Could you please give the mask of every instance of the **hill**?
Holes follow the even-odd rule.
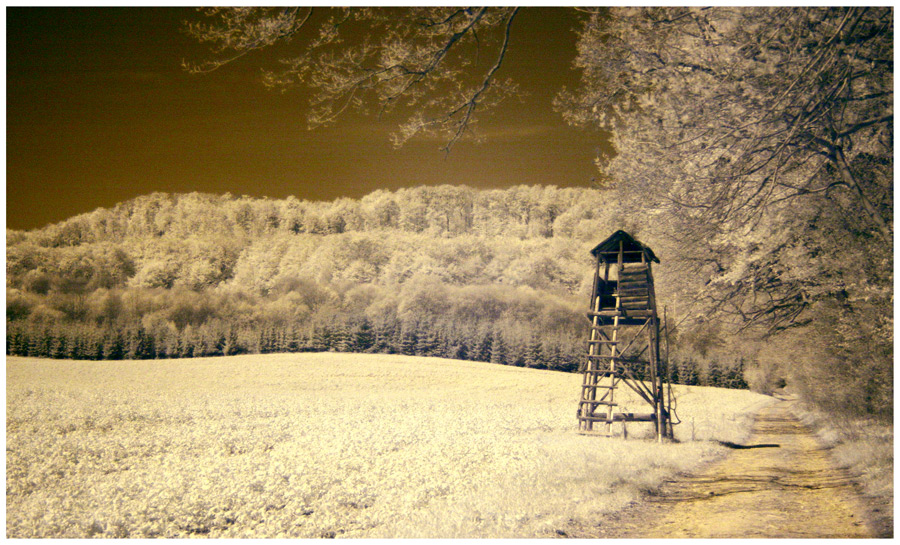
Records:
[[[341,199],[331,202],[259,199],[207,194],[151,194],[30,232],[7,232],[7,354],[82,359],[137,359],[309,351],[371,352],[445,357],[560,370],[576,370],[583,352],[584,316],[592,265],[588,249],[626,223],[608,194],[598,190],[524,186],[501,190],[476,190],[463,186],[441,186],[375,192],[359,200]],[[688,347],[679,369],[682,382],[743,386],[742,369],[726,358],[723,372],[719,356],[699,357]],[[662,271],[657,275],[661,293],[677,284],[677,278]]]

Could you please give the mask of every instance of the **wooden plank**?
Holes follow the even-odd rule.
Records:
[[[639,289],[637,288],[631,287],[619,291],[616,295],[617,298],[638,296],[649,297],[649,290],[643,288]]]
[[[608,417],[608,415],[596,416],[579,416],[580,419],[585,421],[606,423],[627,421],[628,422],[654,422],[656,419],[655,414],[651,413],[613,413],[611,421]]]
[[[613,355],[589,355],[586,357],[593,359],[616,360],[621,361],[627,363],[647,363],[646,361],[638,360],[628,356],[624,356],[620,353]]]
[[[635,295],[649,296],[650,291],[648,286],[642,286],[638,287],[629,287],[619,290],[617,294],[620,297],[634,296]]]
[[[641,317],[633,317],[623,314],[619,314],[619,321],[620,325],[637,325],[639,326],[644,324],[646,320],[647,316]],[[597,328],[607,328],[611,326],[611,324],[607,323],[599,326]],[[639,313],[645,313],[648,311],[640,310],[635,312]]]
[[[622,313],[617,310],[603,310],[596,312],[589,312],[588,315],[590,317],[596,316],[603,317],[611,317],[622,316]],[[639,311],[634,313],[629,313],[629,316],[634,317],[649,317],[653,315],[653,314],[649,309],[643,312]]]
[[[645,281],[638,281],[626,282],[622,281],[617,287],[617,291],[620,292],[623,290],[634,289],[640,289],[649,290],[649,283]]]

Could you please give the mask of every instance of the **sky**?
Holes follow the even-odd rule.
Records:
[[[447,156],[438,149],[446,142],[422,138],[395,149],[388,136],[404,118],[351,115],[330,126],[309,130],[306,118],[308,96],[302,91],[273,92],[262,85],[260,68],[291,47],[249,55],[210,74],[190,74],[182,68],[182,60],[199,61],[209,57],[209,49],[184,33],[184,22],[201,18],[194,10],[183,8],[6,8],[7,54],[6,176],[7,229],[34,229],[152,192],[196,192],[329,201],[341,197],[359,198],[375,190],[439,184],[463,184],[478,188],[501,188],[519,184],[589,187],[596,172],[592,162],[598,150],[608,145],[603,132],[568,126],[551,105],[560,88],[576,86],[580,75],[570,67],[576,53],[573,29],[579,24],[573,11],[556,8],[524,8],[517,17],[507,57],[498,76],[514,78],[524,95],[504,103],[481,120],[482,141],[460,141]]]

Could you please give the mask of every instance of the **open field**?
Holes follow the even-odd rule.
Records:
[[[664,445],[638,438],[650,431],[636,424],[629,428],[629,440],[580,436],[575,432],[580,375],[442,359],[398,356],[321,353],[178,360],[84,362],[7,358],[7,537],[551,537],[574,521],[590,522],[620,508],[674,474],[697,466],[725,450],[707,439],[743,441],[754,412],[772,399],[745,391],[676,386],[679,415],[685,423],[675,428],[680,443]]]

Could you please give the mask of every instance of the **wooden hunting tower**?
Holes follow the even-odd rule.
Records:
[[[654,423],[658,439],[672,436],[671,421],[663,383],[665,367],[660,356],[660,324],[657,312],[651,264],[659,261],[650,248],[642,244],[625,231],[619,230],[590,251],[596,259],[596,265],[588,317],[591,322],[587,359],[583,367],[583,380],[581,398],[578,409],[579,431],[586,434],[612,435],[612,423],[637,421]],[[622,385],[629,387],[651,406],[653,412],[645,413],[619,412],[615,392]],[[594,423],[606,424],[603,431],[594,431]]]

